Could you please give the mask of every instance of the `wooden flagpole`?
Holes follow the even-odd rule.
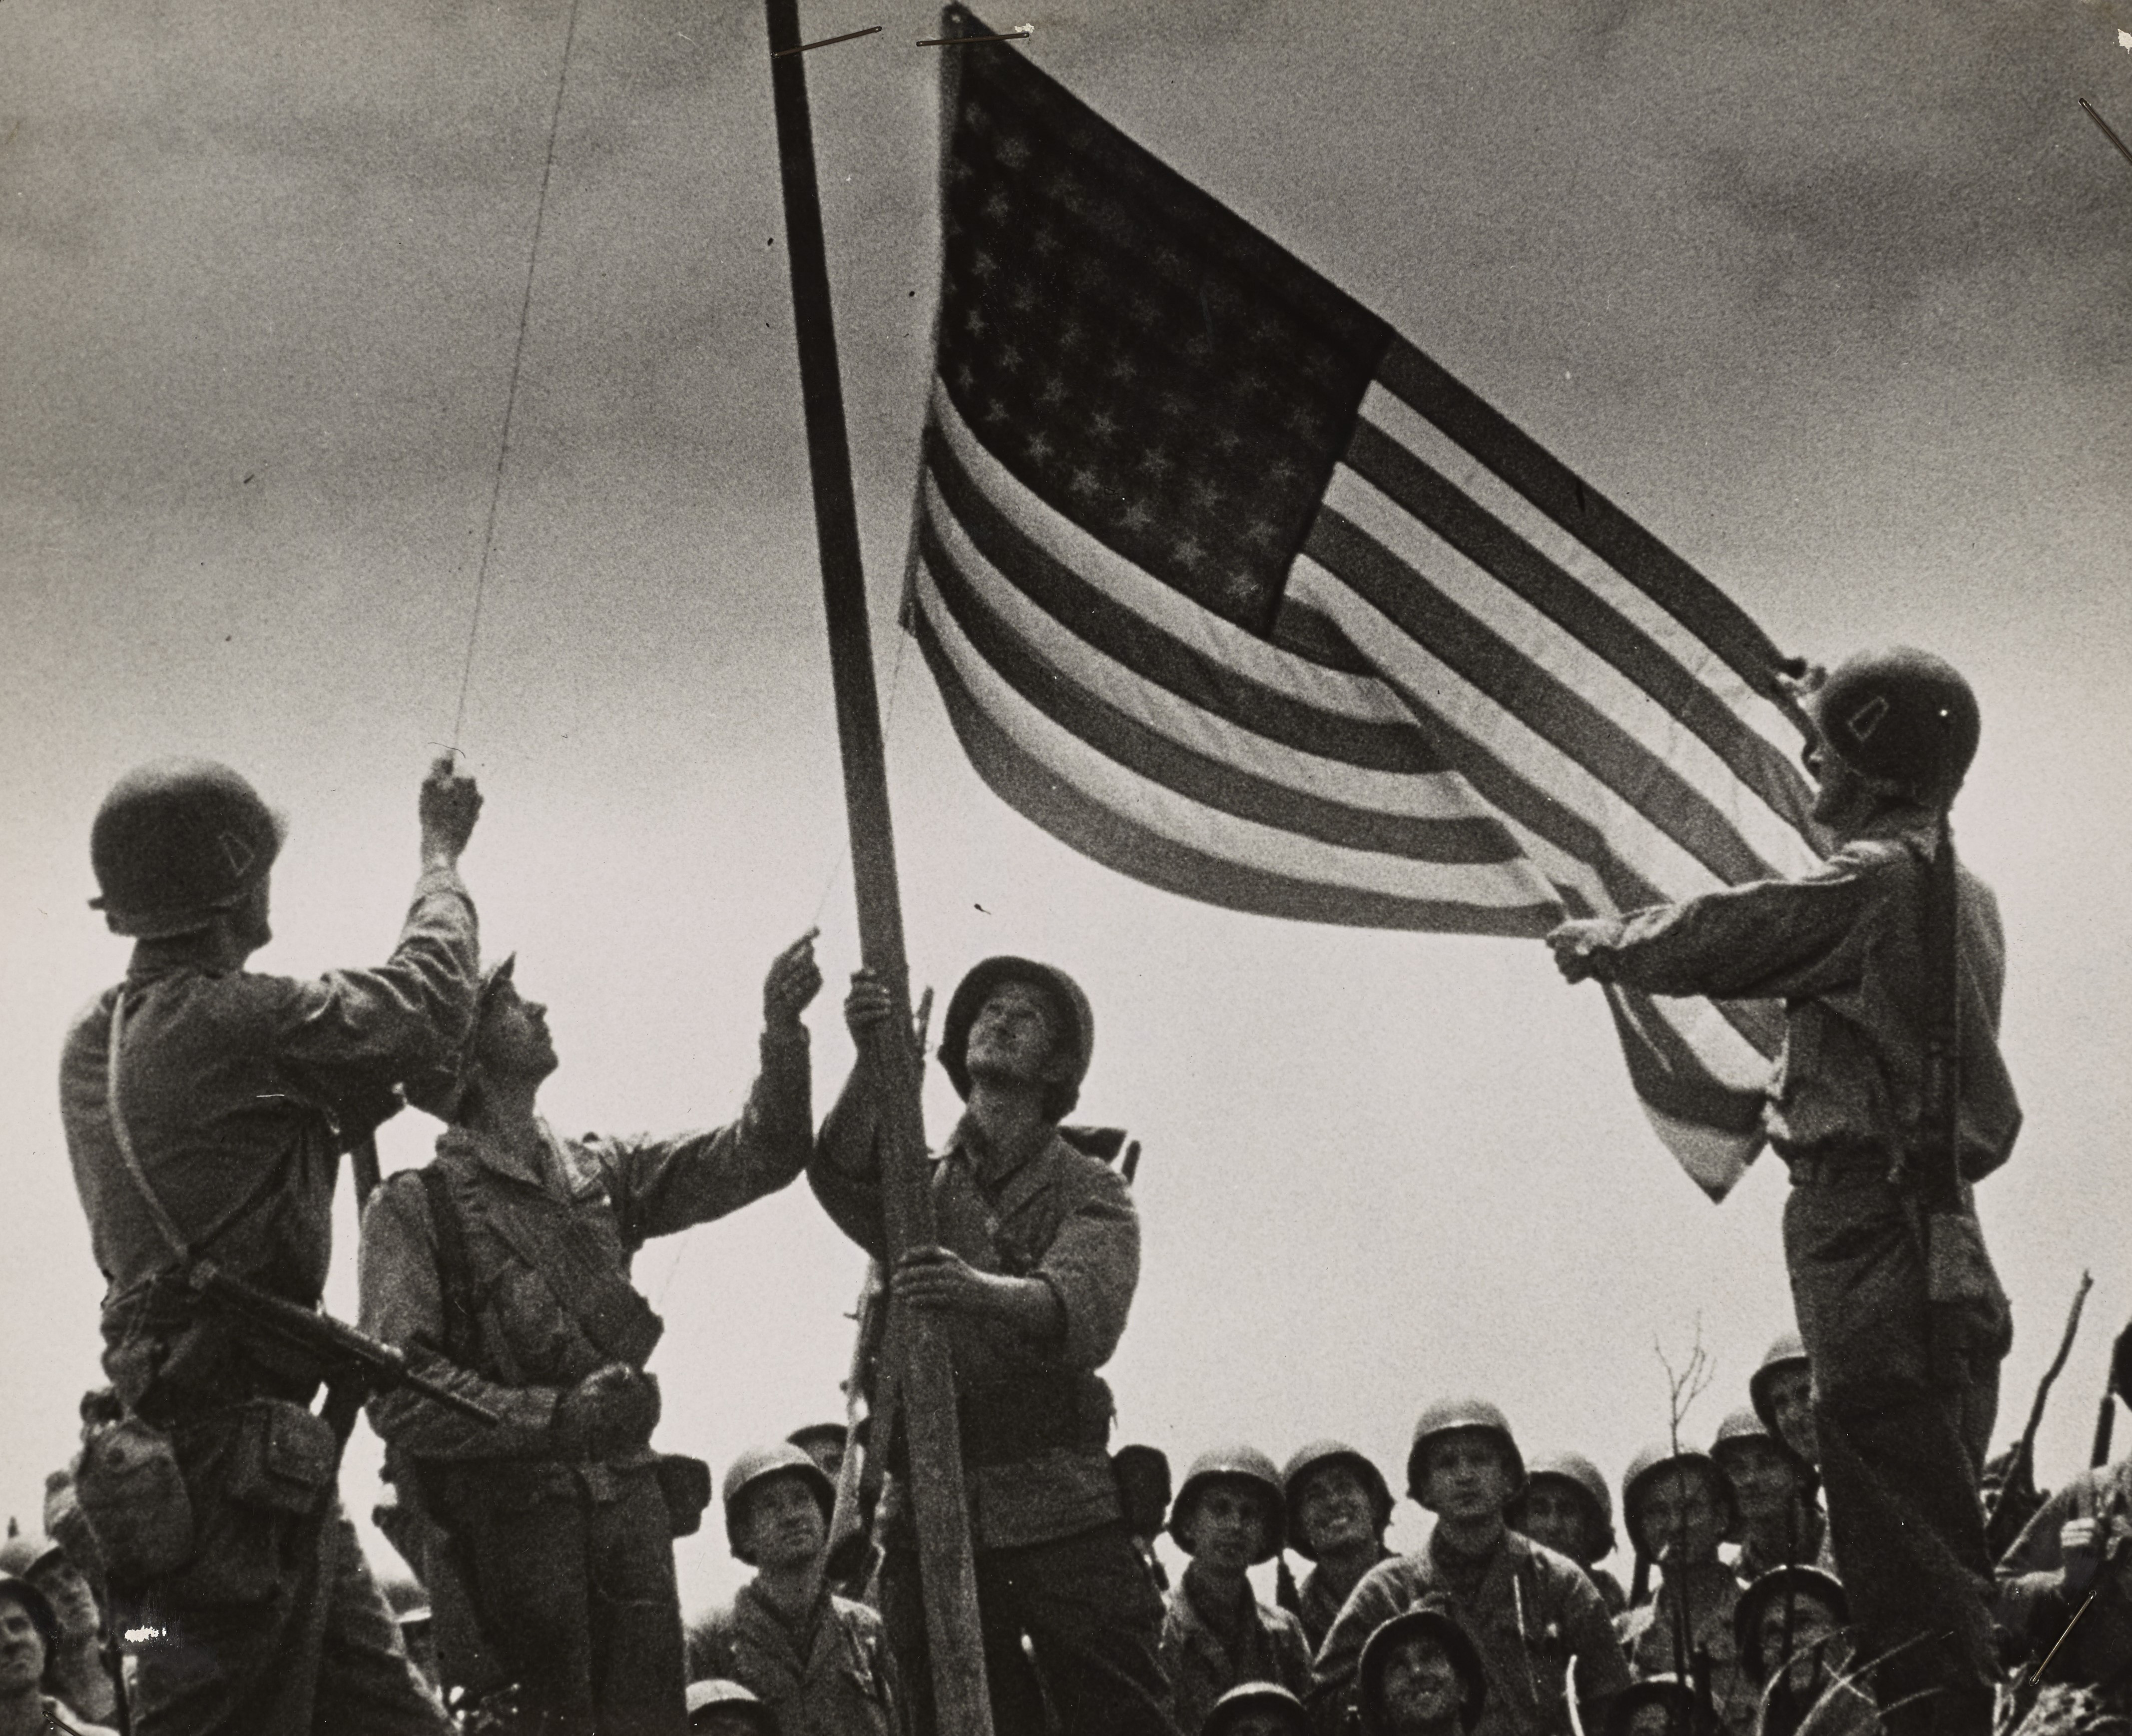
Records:
[[[862,959],[891,993],[895,1014],[863,1054],[881,1124],[884,1215],[891,1262],[905,1249],[935,1240],[920,1098],[920,1058],[915,1051],[868,613],[834,334],[804,71],[796,0],[766,0],[773,91],[802,394],[846,797]],[[900,1421],[908,1457],[938,1720],[940,1736],[992,1736],[950,1363],[945,1343],[927,1319],[892,1304],[893,1342],[901,1346]]]

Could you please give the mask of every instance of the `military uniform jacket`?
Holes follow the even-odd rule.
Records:
[[[127,1403],[167,1413],[273,1390],[305,1395],[316,1382],[283,1350],[239,1336],[223,1318],[204,1311],[183,1282],[157,1280],[175,1258],[125,1166],[112,1131],[106,1072],[114,998],[127,997],[120,1088],[124,1123],[149,1182],[194,1251],[232,1274],[306,1306],[320,1299],[331,1256],[331,1206],[340,1153],[396,1106],[391,1087],[454,1059],[473,1017],[478,946],[473,902],[455,872],[439,866],[422,873],[397,945],[384,966],[301,981],[231,969],[209,960],[195,935],[140,943],[123,983],[79,1015],[65,1042],[60,1070],[61,1106],[72,1169],[108,1290],[103,1320],[106,1370]]]
[[[1486,1671],[1486,1704],[1472,1736],[1568,1736],[1573,1729],[1568,1696],[1573,1664],[1579,1716],[1586,1731],[1602,1729],[1606,1705],[1630,1681],[1611,1621],[1591,1580],[1572,1560],[1516,1533],[1505,1530],[1470,1599],[1457,1596],[1452,1580],[1466,1574],[1463,1564],[1448,1563],[1434,1536],[1422,1551],[1382,1561],[1357,1585],[1316,1658],[1311,1705],[1321,1730],[1338,1729],[1354,1690],[1356,1671],[1364,1642],[1385,1621],[1426,1601],[1453,1617],[1476,1646]]]
[[[1333,1591],[1322,1566],[1316,1566],[1306,1575],[1299,1589],[1296,1615],[1313,1656],[1330,1630],[1345,1599]],[[1379,1544],[1377,1560],[1391,1560],[1393,1552]]]
[[[2060,1533],[2064,1524],[2077,1519],[2107,1520],[2098,1547],[2109,1547],[2112,1532],[2132,1532],[2132,1456],[2082,1474],[2053,1494],[2033,1517],[1998,1565],[1995,1620],[2017,1647],[2038,1660],[2066,1633],[2049,1673],[2055,1679],[2088,1685],[2121,1680],[2132,1674],[2132,1596],[2104,1570],[2089,1588],[2097,1594],[2068,1634],[2064,1631],[2087,1594],[2068,1599],[2060,1588],[2063,1560]]]
[[[1659,994],[1783,998],[1788,1009],[1785,1053],[1772,1087],[1768,1129],[1781,1152],[1866,1147],[1890,1150],[1919,1124],[1926,1069],[1928,974],[1922,943],[1925,877],[1937,844],[1935,816],[1920,808],[1891,810],[1808,876],[1731,887],[1629,916],[1590,955],[1595,976]],[[1964,1177],[1976,1181],[2005,1161],[2019,1128],[2022,1113],[1996,1041],[2005,974],[2005,942],[1995,900],[1987,886],[1958,864],[1957,934],[1962,1030],[1957,1128]]]
[[[732,1605],[692,1636],[691,1674],[739,1681],[771,1709],[781,1736],[891,1736],[897,1725],[891,1664],[880,1615],[866,1606],[824,1592],[804,1625],[795,1626],[751,1581],[738,1593]]]
[[[468,1262],[461,1294],[472,1318],[450,1325],[436,1229],[420,1173],[405,1170],[387,1179],[364,1216],[360,1266],[363,1328],[426,1359],[426,1372],[504,1417],[504,1426],[490,1430],[402,1390],[378,1394],[367,1407],[373,1425],[397,1455],[423,1461],[536,1460],[550,1452],[550,1426],[560,1394],[607,1362],[644,1360],[658,1334],[657,1319],[627,1285],[631,1257],[644,1241],[725,1215],[792,1182],[804,1166],[811,1137],[808,1042],[804,1030],[762,1038],[762,1067],[741,1118],[727,1128],[669,1137],[559,1139],[542,1124],[544,1160],[536,1168],[471,1128],[453,1128],[439,1138],[435,1163],[457,1212]],[[642,1315],[622,1325],[643,1345],[633,1356],[598,1342],[540,1265],[536,1233],[542,1214],[567,1214],[573,1242],[591,1262],[605,1261],[613,1294]]]
[[[1751,1736],[1760,1706],[1759,1688],[1741,1676],[1734,1631],[1734,1615],[1743,1587],[1730,1566],[1714,1561],[1696,1574],[1688,1600],[1690,1650],[1707,1654],[1710,1661],[1712,1697],[1724,1730],[1736,1736]],[[1616,1627],[1637,1679],[1676,1673],[1675,1611],[1679,1589],[1668,1580],[1652,1599],[1621,1615]]]
[[[1303,1700],[1311,1686],[1310,1651],[1299,1622],[1289,1612],[1252,1600],[1244,1608],[1242,1626],[1232,1647],[1205,1618],[1193,1595],[1193,1575],[1188,1567],[1179,1585],[1168,1594],[1159,1656],[1172,1686],[1171,1714],[1181,1732],[1198,1732],[1216,1701],[1227,1690],[1246,1681],[1275,1681]]]
[[[973,1543],[979,1549],[1023,1546],[1074,1536],[1121,1517],[1121,1510],[1104,1441],[1108,1423],[1108,1390],[1089,1378],[1109,1359],[1121,1339],[1138,1279],[1140,1246],[1138,1217],[1126,1183],[1106,1163],[1072,1147],[1053,1129],[1034,1149],[1003,1158],[983,1152],[967,1117],[934,1163],[931,1184],[939,1242],[980,1270],[1041,1279],[1058,1299],[1062,1330],[1054,1341],[1041,1345],[1001,1325],[943,1315],[965,1435],[965,1479]],[[856,1080],[825,1122],[808,1170],[810,1183],[830,1218],[877,1259],[886,1257],[873,1108]],[[1083,1417],[1079,1440],[1015,1457],[971,1450],[972,1433],[1013,1434],[1017,1394],[1078,1389],[1105,1414]],[[892,1486],[883,1498],[884,1527],[900,1523],[900,1493]]]

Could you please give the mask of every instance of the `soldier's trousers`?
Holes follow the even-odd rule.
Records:
[[[1833,1551],[1849,1598],[1861,1661],[1877,1661],[1875,1683],[1890,1735],[1984,1736],[1990,1730],[1995,1667],[1990,1617],[1990,1570],[1977,1487],[1997,1404],[1998,1362],[1979,1357],[1966,1387],[1934,1381],[1923,1262],[1901,1196],[1875,1168],[1864,1168],[1791,1190],[1784,1215],[1785,1248],[1798,1326],[1813,1368],[1815,1418]]]
[[[483,1637],[520,1688],[520,1705],[546,1719],[537,1726],[546,1736],[684,1736],[687,1728],[684,1642],[674,1562],[670,1517],[655,1472],[647,1468],[625,1471],[606,1469],[575,1499],[545,1498],[511,1508],[490,1504],[460,1525]]]
[[[195,1495],[195,1518],[204,1532],[199,1559],[180,1574],[139,1591],[113,1588],[113,1617],[132,1660],[132,1717],[135,1736],[449,1736],[451,1728],[440,1706],[411,1665],[350,1525],[337,1501],[315,1519],[224,1510]]]
[[[1163,1605],[1121,1525],[1112,1524],[1077,1536],[1020,1548],[982,1551],[974,1558],[980,1626],[996,1736],[1047,1736],[1047,1700],[1059,1736],[1179,1736],[1168,1711],[1169,1688],[1158,1657]],[[916,1553],[910,1547],[891,1547],[882,1560],[879,1596],[886,1637],[895,1659],[906,1736],[936,1736],[937,1722]]]

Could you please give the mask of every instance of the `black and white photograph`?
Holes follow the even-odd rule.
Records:
[[[2108,1736],[2132,1726],[2132,1],[1054,0],[1025,12],[930,0],[0,0],[0,1736]]]

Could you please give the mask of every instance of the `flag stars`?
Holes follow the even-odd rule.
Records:
[[[1100,411],[1088,418],[1087,425],[1089,433],[1099,440],[1108,441],[1116,435],[1121,426],[1117,418],[1108,411]]]
[[[983,208],[985,215],[995,223],[1004,223],[1012,213],[1012,203],[1003,191],[996,191],[986,202]]]
[[[1160,481],[1175,469],[1174,460],[1160,447],[1150,447],[1143,455],[1140,462],[1140,469]]]
[[[1019,372],[1025,358],[1019,344],[1011,342],[1001,346],[997,353],[997,358],[1001,366],[1008,372]]]
[[[1119,521],[1121,528],[1136,531],[1144,531],[1150,527],[1153,521],[1152,513],[1145,500],[1134,499],[1120,515]]]
[[[1245,530],[1245,539],[1254,546],[1270,551],[1275,544],[1277,527],[1274,522],[1263,517],[1254,517]]]
[[[1038,394],[1037,402],[1048,408],[1054,408],[1064,402],[1067,395],[1064,381],[1056,374],[1046,376],[1044,385]]]
[[[988,281],[999,272],[998,262],[992,254],[980,248],[973,254],[969,268],[972,274],[982,280]]]
[[[988,329],[987,324],[980,310],[972,307],[964,317],[964,327],[972,338],[982,338]]]
[[[1207,564],[1207,551],[1199,541],[1193,537],[1188,536],[1171,543],[1170,552],[1176,561],[1188,571],[1196,573]]]
[[[1040,431],[1026,436],[1025,449],[1030,460],[1040,463],[1050,457],[1056,450],[1054,443]]]
[[[1100,480],[1097,472],[1092,468],[1080,465],[1073,471],[1070,481],[1071,490],[1078,495],[1092,496],[1100,492]]]

